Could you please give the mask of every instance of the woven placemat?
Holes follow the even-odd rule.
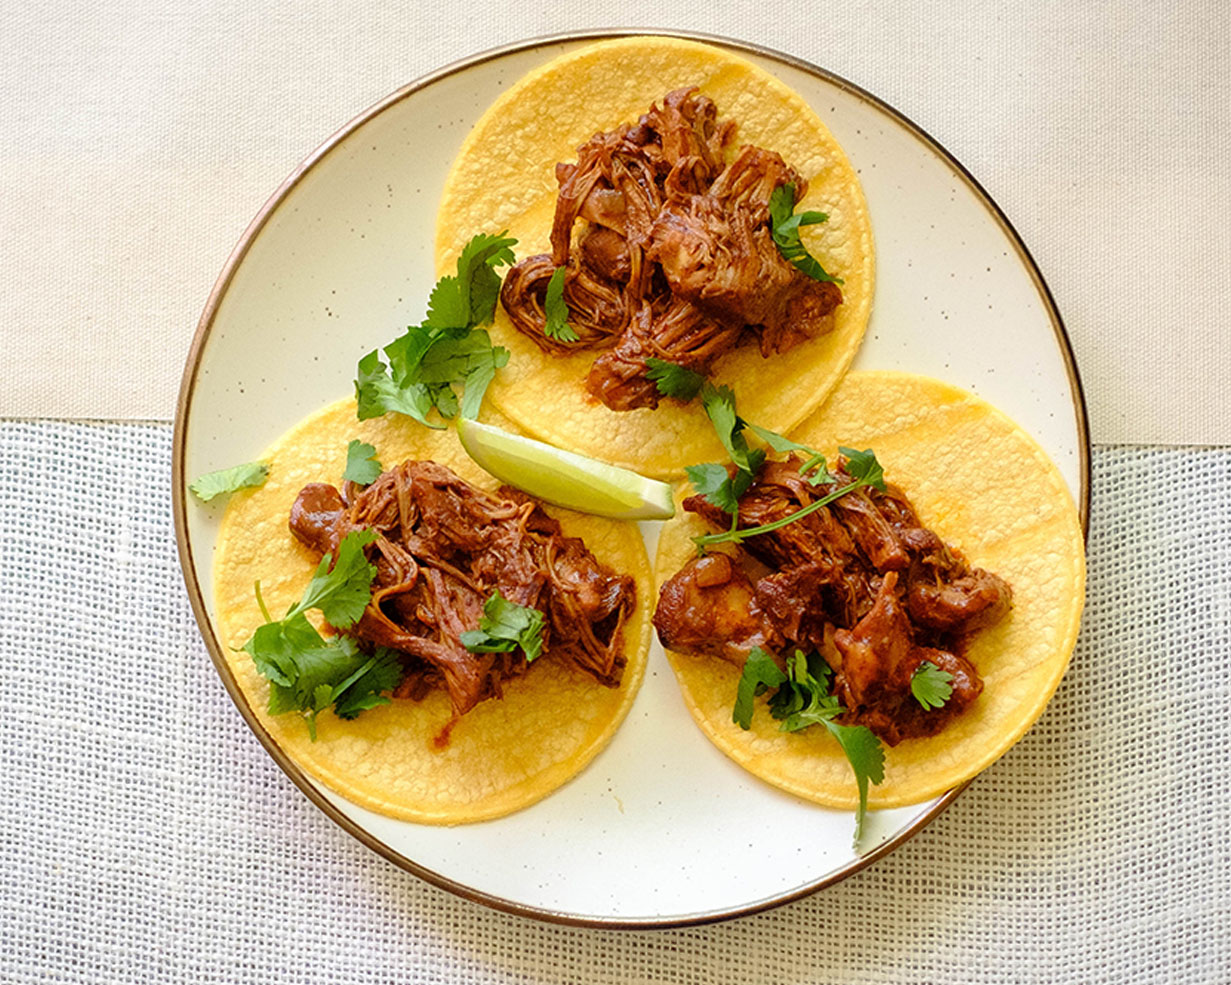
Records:
[[[890,857],[828,891],[764,914],[698,929],[651,932],[592,931],[545,925],[487,910],[426,885],[367,851],[321,815],[273,765],[233,708],[204,651],[181,584],[169,509],[169,427],[12,422],[0,425],[0,670],[0,980],[17,983],[579,982],[730,983],[734,982],[1189,983],[1226,981],[1231,962],[1231,781],[1225,766],[1231,731],[1231,450],[1098,449],[1095,457],[1088,610],[1072,669],[1037,727],[930,827]]]

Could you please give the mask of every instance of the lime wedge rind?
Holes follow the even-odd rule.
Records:
[[[460,419],[457,426],[458,436],[465,451],[477,464],[496,478],[548,503],[581,512],[623,520],[662,520],[671,518],[675,512],[672,487],[667,483],[645,477],[637,473],[469,419]]]

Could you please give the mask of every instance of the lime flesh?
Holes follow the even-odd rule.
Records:
[[[458,437],[464,449],[477,464],[494,477],[548,503],[585,513],[625,520],[664,520],[674,516],[673,492],[670,485],[615,466],[468,419],[459,419],[457,426]]]

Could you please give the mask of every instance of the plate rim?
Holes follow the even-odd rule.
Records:
[[[245,722],[278,767],[327,818],[374,853],[436,887],[495,910],[555,924],[596,929],[639,930],[699,926],[755,914],[812,895],[866,868],[922,831],[961,795],[973,778],[947,792],[896,835],[836,871],[784,893],[720,911],[640,919],[584,915],[529,905],[476,889],[441,874],[396,851],[336,808],[267,733],[244,697],[226,661],[211,622],[192,553],[188,523],[185,465],[185,448],[189,415],[204,349],[220,307],[236,273],[271,216],[312,168],[351,134],[395,104],[449,76],[514,53],[570,41],[615,39],[633,36],[669,37],[701,42],[763,57],[813,75],[853,94],[891,118],[943,160],[963,180],[1006,235],[1029,274],[1050,320],[1070,384],[1079,444],[1079,492],[1076,503],[1083,536],[1088,539],[1091,444],[1085,395],[1070,339],[1051,292],[1035,260],[1011,222],[983,186],[944,146],[903,113],[862,87],[807,60],[764,45],[708,33],[656,28],[593,28],[540,35],[497,46],[454,61],[409,82],[343,124],[309,154],[276,189],[244,230],[232,249],[206,301],[186,357],[175,412],[171,469],[173,517],[178,556],[193,615],[216,672]]]

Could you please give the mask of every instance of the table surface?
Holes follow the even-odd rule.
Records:
[[[810,17],[785,2],[756,7],[716,0],[701,21],[679,4],[602,0],[564,11],[516,1],[496,10],[464,0],[412,9],[347,1],[289,4],[218,0],[181,11],[133,0],[90,11],[56,0],[5,15],[0,41],[8,181],[0,187],[0,221],[15,247],[0,304],[1,426],[0,533],[0,959],[8,982],[546,981],[773,982],[1218,982],[1231,969],[1231,783],[1224,765],[1231,732],[1231,404],[1224,397],[1231,379],[1231,223],[1231,18],[1220,5],[904,4],[895,10],[861,0]],[[988,188],[1032,249],[1066,319],[1084,378],[1094,439],[1088,609],[1072,668],[1041,722],[938,820],[899,851],[835,888],[767,913],[701,929],[627,933],[543,926],[453,898],[388,865],[333,826],[292,787],[240,721],[207,659],[183,591],[169,510],[170,415],[186,345],[213,280],[246,223],[294,165],[343,122],[418,75],[496,44],[567,29],[634,24],[708,31],[775,47],[833,70],[881,96],[932,133]]]

